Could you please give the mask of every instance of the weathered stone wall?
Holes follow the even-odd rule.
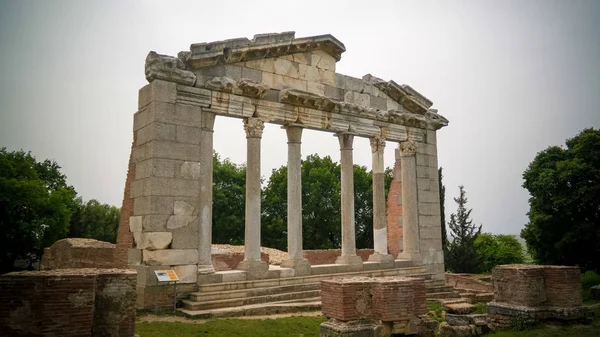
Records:
[[[61,269],[49,271],[15,272],[0,276],[0,336],[134,336],[135,320],[135,295],[136,277],[134,271],[111,269]]]
[[[580,270],[578,267],[558,266],[518,265],[503,265],[493,268],[492,277],[495,296],[494,301],[504,303],[529,307],[553,306],[560,307],[572,307],[581,306],[583,302],[581,290]]]
[[[485,282],[469,277],[469,274],[461,274],[445,273],[446,280],[446,284],[453,287],[457,289],[463,289],[478,292],[493,292],[493,284]]]
[[[113,268],[115,264],[114,260],[115,254],[115,245],[110,243],[92,239],[78,238],[68,238],[57,241],[50,247],[45,249],[41,263],[41,268],[46,270],[57,269],[80,268]]]
[[[305,259],[309,261],[311,265],[334,264],[336,260],[341,254],[341,249],[330,249],[326,250],[304,250],[302,254]],[[374,253],[374,249],[357,249],[356,254],[361,257],[362,261],[368,261],[369,256]]]

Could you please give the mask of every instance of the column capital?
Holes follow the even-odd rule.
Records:
[[[353,148],[353,144],[354,134],[352,133],[340,132],[342,133],[338,133],[334,136],[338,137],[339,142],[340,146],[340,150],[352,150]]]
[[[299,125],[291,124],[286,125],[282,126],[286,131],[288,142],[288,144],[293,143],[301,143],[302,134],[303,128],[303,126]]]
[[[384,149],[386,144],[386,139],[382,137],[371,137],[370,140],[371,149],[373,153],[381,151],[382,153]]]
[[[410,140],[406,140],[408,141],[400,142],[399,145],[399,153],[401,157],[405,157],[414,156],[416,155],[417,146],[415,142]]]
[[[246,133],[246,138],[261,138],[264,128],[264,121],[258,118],[247,118],[245,119],[244,120],[244,129]]]

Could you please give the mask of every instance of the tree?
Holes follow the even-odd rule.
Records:
[[[74,203],[73,212],[70,222],[68,237],[91,238],[102,241],[115,243],[120,217],[120,209],[111,205],[101,203],[94,199],[90,200],[84,204],[81,198],[77,198]]]
[[[452,240],[448,245],[448,250],[445,256],[445,262],[448,270],[461,273],[474,273],[478,271],[479,263],[475,242],[481,231],[481,226],[474,225],[470,217],[472,210],[466,208],[467,201],[466,194],[464,190],[464,186],[459,186],[459,190],[460,194],[458,198],[453,199],[458,205],[457,213],[451,214],[449,225],[451,232]]]
[[[236,165],[227,158],[222,161],[216,151],[213,156],[213,242],[224,244],[243,245],[245,232],[245,194],[246,172],[245,165]]]
[[[445,213],[445,187],[442,182],[443,176],[443,169],[441,166],[438,170],[439,186],[440,210],[441,219],[442,243],[443,252],[447,252],[448,240],[446,228]]]
[[[547,264],[578,265],[583,271],[590,270],[600,271],[600,198],[600,130],[588,128],[566,142],[566,148],[556,146],[552,146],[538,153],[523,174],[524,181],[523,185],[530,193],[528,218],[529,222],[521,232],[521,237],[525,239],[529,251],[538,263]]]
[[[332,249],[341,247],[341,235],[340,194],[341,190],[340,179],[340,165],[327,156],[323,157],[313,154],[303,160],[301,169],[302,179],[303,227],[303,248],[308,249]],[[283,250],[287,250],[287,167],[283,166],[278,169],[274,170],[263,192],[263,223],[262,240],[263,245]],[[355,215],[356,243],[358,248],[373,248],[372,174],[363,166],[354,165]],[[392,178],[392,169],[386,169],[385,174],[386,191],[388,189]]]
[[[494,235],[490,233],[481,233],[475,241],[476,250],[479,260],[481,263],[479,272],[490,272],[496,265],[507,264],[524,263],[524,258],[522,246],[514,235]]]
[[[70,219],[76,193],[72,187],[66,184],[66,178],[60,171],[60,167],[56,162],[48,160],[39,163],[30,153],[22,151],[8,152],[5,147],[0,149],[0,274],[12,270],[14,263],[17,259],[29,259],[31,263],[40,258],[44,248],[49,246],[57,240],[65,237],[67,233]]]

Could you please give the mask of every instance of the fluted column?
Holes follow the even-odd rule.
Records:
[[[421,259],[419,239],[418,208],[417,188],[416,165],[416,144],[409,140],[401,143],[399,149],[401,160],[402,201],[403,235],[403,250],[398,256],[398,258],[418,261]]]
[[[199,178],[200,190],[199,198],[200,208],[200,231],[199,229],[200,241],[198,251],[199,260],[198,265],[198,274],[204,274],[215,273],[212,264],[211,250],[212,240],[212,213],[213,191],[213,130],[215,119],[215,114],[210,112],[202,111],[200,138],[200,174]]]
[[[302,194],[301,171],[301,142],[303,127],[292,125],[288,125],[284,127],[286,131],[288,140],[287,191],[287,198],[288,260],[282,262],[281,267],[288,268],[293,268],[295,271],[295,276],[306,275],[310,275],[311,271],[309,262],[303,258],[302,237]]]
[[[373,231],[374,253],[369,257],[369,261],[388,263],[394,263],[394,258],[388,253],[387,242],[387,229],[385,196],[384,173],[384,157],[385,139],[380,137],[374,137],[370,139],[372,155],[372,171],[373,205]]]
[[[260,169],[261,139],[264,127],[264,122],[257,118],[246,118],[244,121],[244,128],[246,133],[247,143],[246,191],[245,218],[245,254],[244,259],[238,266],[239,269],[246,270],[249,278],[263,278],[268,270],[268,263],[261,261],[260,247],[261,229],[261,200]]]
[[[355,230],[354,186],[353,177],[353,143],[354,135],[347,133],[339,133],[337,136],[340,144],[341,158],[341,215],[342,249],[341,255],[336,260],[336,264],[343,264],[362,265],[362,259],[356,255]]]

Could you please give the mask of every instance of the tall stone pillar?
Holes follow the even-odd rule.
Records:
[[[281,264],[281,267],[288,268],[293,268],[295,271],[295,276],[310,275],[311,271],[309,262],[303,258],[302,237],[302,194],[301,171],[301,147],[302,127],[293,125],[285,126],[288,139],[287,203],[288,255],[288,259]]]
[[[261,233],[261,196],[260,173],[261,139],[264,127],[264,122],[257,118],[246,118],[244,121],[244,128],[246,133],[247,143],[246,191],[245,222],[245,254],[244,259],[238,266],[238,268],[246,271],[248,279],[265,277],[269,267],[267,262],[261,261],[260,243]]]
[[[400,143],[399,151],[401,158],[402,203],[403,225],[403,252],[397,256],[401,259],[406,259],[414,261],[420,261],[421,259],[419,236],[417,185],[416,162],[416,144],[412,141],[408,140]]]
[[[354,135],[347,133],[339,133],[337,136],[340,144],[341,158],[341,215],[342,249],[342,253],[336,260],[336,264],[362,265],[363,262],[360,256],[356,256],[355,228],[354,187],[353,176],[353,143]]]
[[[215,119],[215,114],[210,112],[202,111],[200,137],[200,168],[199,181],[200,189],[199,193],[200,215],[200,226],[199,233],[200,235],[198,251],[199,258],[198,267],[198,274],[204,274],[215,273],[212,264],[211,252],[212,240],[212,213],[213,191],[213,130]]]
[[[384,157],[385,139],[380,137],[372,137],[370,142],[372,153],[372,168],[373,208],[373,230],[374,252],[369,258],[369,261],[388,263],[393,263],[394,259],[392,255],[388,254],[387,241],[386,200],[385,196],[384,169]]]

